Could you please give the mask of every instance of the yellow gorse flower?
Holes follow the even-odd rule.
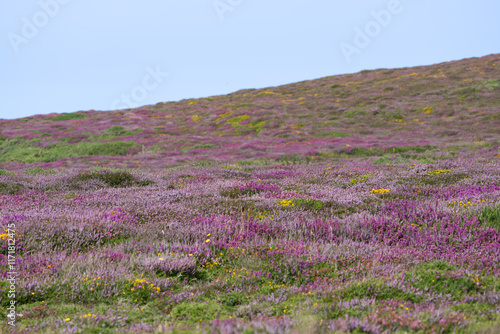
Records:
[[[0,234],[0,239],[5,240],[7,240],[9,237],[8,230],[6,230],[6,233]]]
[[[390,191],[391,190],[387,189],[381,188],[383,189],[373,189],[369,192],[375,194],[379,194],[390,193]]]
[[[292,206],[293,208],[294,204],[292,200],[283,200],[279,202],[280,205],[285,206]]]
[[[426,174],[434,175],[437,175],[452,172],[449,170],[433,170],[435,171],[431,171]]]

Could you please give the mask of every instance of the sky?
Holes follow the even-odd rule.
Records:
[[[40,114],[72,112],[84,110],[117,110],[164,102],[226,94],[242,89],[269,87],[369,69],[411,67],[500,53],[499,20],[500,2],[495,0],[353,0],[347,1],[325,0],[106,0],[56,0],[22,1],[0,0],[0,118],[11,119]]]

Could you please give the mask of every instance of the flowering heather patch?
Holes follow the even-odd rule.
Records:
[[[271,184],[256,182],[250,182],[242,185],[231,188],[227,190],[222,191],[221,194],[223,196],[227,196],[233,198],[238,198],[236,197],[251,195],[259,193],[278,193],[282,190],[278,186]]]
[[[171,258],[166,256],[168,255],[162,256],[160,252],[157,256],[152,258],[144,259],[142,265],[142,269],[146,272],[154,273],[154,274],[171,276],[180,273],[188,275],[193,275],[196,271],[196,260],[192,258],[184,257],[186,258]]]
[[[500,125],[499,54],[413,69],[380,70],[337,76],[260,90],[246,90],[223,96],[180,101],[111,112],[90,111],[59,115],[39,115],[19,120],[0,120],[0,306],[5,310],[16,299],[17,333],[331,333],[405,333],[500,332]],[[15,269],[15,298],[8,293],[12,288],[9,271]],[[11,332],[3,311],[0,332]]]
[[[382,333],[398,331],[436,333],[462,331],[498,330],[500,298],[500,161],[489,163],[472,156],[426,164],[408,163],[404,164],[374,163],[377,158],[332,160],[328,162],[296,165],[249,165],[189,167],[165,171],[79,169],[49,172],[13,172],[0,175],[0,183],[12,190],[0,193],[0,265],[2,269],[0,303],[4,309],[9,305],[7,270],[13,263],[17,272],[18,331],[32,333],[57,332],[168,332],[177,331],[239,333],[259,331],[305,333],[355,332]],[[16,257],[14,263],[8,260],[8,239],[16,239]],[[10,330],[3,313],[2,331]]]

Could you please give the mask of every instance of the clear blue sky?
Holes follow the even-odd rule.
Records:
[[[230,93],[243,88],[261,88],[368,69],[425,65],[500,52],[499,22],[500,2],[491,0],[399,0],[360,0],[344,1],[322,0],[150,0],[144,1],[134,0],[60,0],[18,1],[0,0],[0,118],[18,118],[38,114],[70,112],[82,110],[107,110]],[[356,36],[367,29],[371,36]],[[380,14],[376,25],[372,10]]]

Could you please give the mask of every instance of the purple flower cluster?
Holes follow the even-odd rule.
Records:
[[[199,318],[203,327],[237,332],[242,330],[311,331],[361,331],[377,333],[398,329],[437,332],[467,327],[472,315],[461,309],[461,304],[473,302],[496,306],[500,263],[500,231],[495,227],[494,216],[485,219],[482,212],[487,207],[494,211],[500,203],[500,171],[491,166],[471,160],[461,160],[450,166],[444,164],[418,169],[411,165],[377,165],[364,161],[343,161],[342,165],[256,166],[231,175],[219,167],[187,168],[181,171],[132,173],[136,179],[155,181],[149,185],[137,187],[109,187],[103,184],[69,189],[62,185],[81,171],[68,171],[52,174],[36,174],[29,177],[16,174],[0,176],[2,182],[22,182],[24,189],[15,194],[8,193],[0,195],[2,239],[9,237],[4,232],[9,224],[15,224],[18,281],[23,290],[18,296],[26,305],[54,300],[85,304],[107,300],[115,306],[122,301],[143,307],[152,302],[167,306],[160,312],[170,312],[179,305],[199,307],[205,303],[215,318]],[[84,316],[62,323],[82,330],[89,323]],[[10,264],[4,239],[0,256],[0,267],[5,268]],[[63,327],[55,320],[44,325],[38,322],[34,329],[39,331]],[[298,321],[303,313],[314,314],[320,321],[305,324]],[[426,171],[441,169],[451,172],[433,175]],[[377,195],[371,189],[390,189]],[[147,322],[156,329],[162,322]],[[7,295],[1,295],[0,304],[7,301]],[[426,272],[424,265],[434,266]]]

